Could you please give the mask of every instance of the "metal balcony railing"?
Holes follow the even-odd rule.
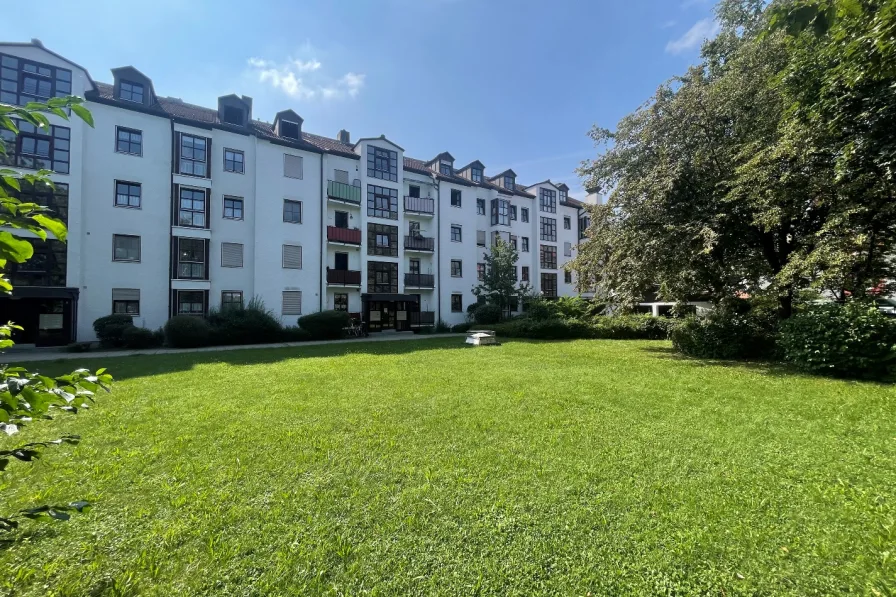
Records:
[[[405,287],[426,288],[434,288],[434,274],[405,273],[404,282]]]
[[[327,226],[327,240],[329,241],[360,245],[361,243],[361,229],[342,228],[334,226]]]
[[[361,272],[354,270],[343,270],[329,269],[326,276],[328,284],[337,285],[345,285],[360,286],[361,282]]]
[[[434,214],[435,204],[434,199],[430,198],[425,198],[406,196],[404,198],[404,208],[406,212],[412,212],[420,214]]]
[[[407,249],[423,251],[434,251],[435,239],[430,237],[407,235],[404,238],[404,248]]]
[[[361,201],[361,188],[345,183],[329,180],[327,187],[328,197],[342,201],[360,205]]]

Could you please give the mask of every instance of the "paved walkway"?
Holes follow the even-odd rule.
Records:
[[[464,335],[451,333],[439,334],[386,333],[376,334],[366,338],[335,340],[294,342],[246,345],[218,346],[183,349],[174,349],[166,348],[139,350],[102,350],[77,353],[71,353],[61,349],[24,349],[0,354],[0,363],[6,364],[13,363],[64,360],[83,360],[87,358],[111,358],[136,355],[153,355],[176,354],[195,352],[213,352],[237,350],[297,347],[338,344],[350,344],[368,342],[410,341],[440,338],[456,338],[461,342]]]

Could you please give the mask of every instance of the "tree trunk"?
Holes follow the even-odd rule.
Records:
[[[793,297],[794,295],[792,286],[788,286],[786,293],[787,294],[779,295],[779,308],[778,310],[780,319],[787,319],[793,314]]]

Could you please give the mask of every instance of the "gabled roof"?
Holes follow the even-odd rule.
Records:
[[[549,179],[543,181],[530,185],[529,184],[526,188],[527,190],[540,185],[549,184],[549,185],[554,187],[555,188],[559,188]]]
[[[506,175],[510,175],[514,177],[514,179],[517,175],[512,169],[508,169],[496,175],[489,178],[490,181],[502,178]]]
[[[126,77],[128,73],[134,73],[149,84],[150,97],[155,97],[154,87],[151,79],[134,66],[129,65],[127,66],[119,67],[111,69],[112,74],[116,78],[123,75]]]
[[[474,160],[474,161],[456,170],[461,171],[463,171],[475,165],[482,169],[484,172],[485,166],[478,160]]]
[[[404,149],[395,143],[386,138],[386,137],[383,133],[378,137],[371,137],[361,138],[357,140],[353,147],[357,147],[361,143],[365,141],[378,141],[385,142],[391,145],[404,153]]]
[[[456,159],[448,152],[442,152],[429,161],[425,162],[427,166],[444,159],[453,163]]]
[[[300,126],[304,121],[304,119],[291,109],[287,109],[279,112],[275,115],[274,121],[275,125],[279,120],[286,120],[292,122],[297,122]]]
[[[91,77],[86,68],[55,52],[45,47],[41,41],[36,38],[32,38],[30,42],[0,42],[0,48],[5,47],[36,47],[84,72],[93,90],[96,90],[97,85]]]

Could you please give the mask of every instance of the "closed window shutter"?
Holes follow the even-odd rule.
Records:
[[[288,154],[284,154],[284,176],[292,178],[301,179],[303,178],[303,158],[300,156],[296,156]]]
[[[228,267],[239,268],[243,267],[243,244],[235,243],[222,243],[222,267]]]
[[[302,269],[302,247],[295,245],[283,245],[282,262],[282,267],[292,269]]]
[[[486,231],[481,230],[477,230],[477,245],[484,246],[486,243]]]
[[[302,294],[301,291],[282,291],[282,315],[301,315]]]
[[[348,171],[339,170],[335,170],[335,181],[341,183],[348,184],[349,180],[349,175]]]
[[[112,297],[113,301],[140,301],[140,289],[135,289],[113,288],[112,291]]]

